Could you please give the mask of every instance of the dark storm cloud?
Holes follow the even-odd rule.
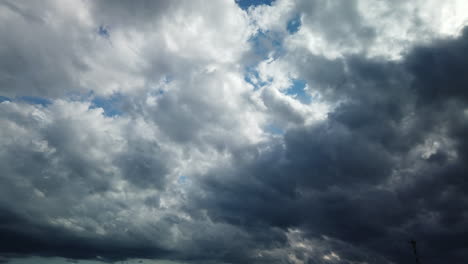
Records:
[[[0,202],[0,233],[1,239],[0,252],[7,255],[24,255],[59,256],[80,259],[94,259],[99,256],[105,259],[125,259],[131,257],[160,257],[170,252],[149,241],[141,236],[152,228],[143,224],[129,231],[124,230],[132,227],[124,220],[118,218],[118,213],[132,206],[128,199],[110,199],[106,196],[116,191],[115,183],[120,178],[134,184],[142,190],[148,188],[165,189],[165,172],[164,159],[170,156],[161,157],[147,150],[158,150],[156,142],[147,141],[143,142],[132,133],[130,128],[121,127],[122,131],[127,131],[126,142],[108,138],[109,130],[118,129],[102,115],[98,115],[97,122],[92,125],[99,110],[93,110],[89,112],[78,103],[71,106],[73,110],[69,109],[65,102],[56,102],[47,108],[7,102],[1,105],[2,127],[2,144],[0,168],[2,172]],[[116,230],[105,234],[97,232],[102,224]],[[158,225],[162,226],[173,223],[171,219],[162,219]],[[165,237],[165,229],[157,233],[159,238]],[[123,153],[114,150],[130,145]]]
[[[76,259],[98,259],[108,261],[112,261],[141,256],[159,258],[167,256],[169,252],[149,245],[143,241],[138,241],[116,237],[90,237],[74,234],[65,229],[58,228],[54,228],[46,224],[42,224],[33,220],[29,221],[18,215],[12,212],[2,209],[0,221],[0,234],[3,238],[0,242],[1,253],[11,257],[25,255],[50,256],[48,257],[58,256]]]
[[[305,106],[267,81],[255,91],[245,83],[239,69],[252,53],[245,42],[252,37],[252,8],[242,12],[233,1],[144,1],[136,3],[125,1],[75,2],[87,4],[76,8],[79,18],[67,20],[69,10],[54,2],[54,8],[30,7],[10,1],[0,4],[1,33],[5,36],[4,45],[0,45],[0,96],[17,97],[24,95],[56,98],[76,89],[102,89],[103,97],[122,88],[122,113],[109,117],[97,106],[83,101],[53,100],[43,105],[12,100],[0,102],[0,263],[11,257],[43,256],[106,261],[117,261],[135,258],[164,259],[196,263],[412,263],[414,259],[408,240],[416,238],[423,263],[462,263],[468,256],[466,248],[468,232],[468,183],[465,176],[468,166],[468,78],[468,29],[458,38],[437,40],[411,50],[398,62],[370,56],[365,52],[382,33],[364,21],[357,1],[348,1],[340,7],[325,0],[298,4],[302,28],[312,28],[334,49],[356,48],[357,52],[337,52],[340,56],[330,56],[299,46],[291,49],[286,42],[269,46],[268,37],[257,47],[263,56],[276,49],[284,49],[266,64],[283,61],[297,80],[304,80],[310,89],[319,92],[322,100],[331,104],[327,119],[310,121]],[[272,135],[259,129],[270,119],[289,125],[283,134]],[[272,10],[283,2],[278,0],[258,9]],[[274,30],[265,33],[285,38]],[[130,80],[136,75],[144,79],[140,82]]]
[[[467,214],[467,183],[464,176],[468,162],[466,136],[468,129],[467,102],[466,104],[468,29],[456,40],[439,40],[428,46],[415,48],[403,62],[384,62],[353,57],[343,59],[349,70],[346,74],[338,69],[345,81],[335,86],[331,94],[346,100],[323,122],[309,127],[289,131],[284,138],[284,149],[280,145],[266,152],[250,150],[238,153],[234,169],[213,172],[222,176],[204,177],[203,186],[208,196],[198,197],[196,205],[207,209],[213,220],[248,226],[257,224],[288,228],[299,227],[305,229],[309,237],[330,236],[355,246],[367,256],[379,255],[397,263],[413,263],[412,253],[407,242],[411,237],[417,239],[423,263],[463,262],[468,256],[465,246],[468,229]],[[414,154],[416,148],[436,135],[454,143],[450,146],[443,146],[425,158]],[[339,249],[333,249],[343,258],[357,261],[372,260]],[[322,67],[335,63],[327,62]],[[245,161],[244,156],[253,158]],[[451,151],[457,155],[450,157]]]
[[[440,101],[444,102],[450,99],[456,99],[465,101],[468,100],[468,92],[466,86],[468,82],[467,69],[468,62],[465,57],[460,55],[466,53],[468,48],[468,29],[464,28],[463,35],[458,41],[448,40],[439,40],[437,45],[433,45],[419,48],[412,53],[407,60],[407,67],[414,75],[416,79],[414,86],[424,103],[428,103]],[[428,67],[429,64],[433,67]]]

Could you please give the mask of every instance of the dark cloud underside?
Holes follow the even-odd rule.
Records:
[[[463,263],[468,259],[468,182],[465,176],[468,164],[468,27],[451,36],[438,33],[435,11],[432,24],[416,10],[438,6],[384,2],[378,7],[364,1],[350,1],[343,5],[320,1],[277,1],[190,2],[166,1],[75,3],[75,12],[54,1],[44,1],[49,10],[20,1],[0,3],[0,33],[6,37],[0,48],[0,257],[0,263],[19,263],[39,257],[69,261],[162,261],[157,263],[415,263],[410,240],[415,239],[422,264]],[[389,24],[399,11],[401,27],[407,27],[407,39],[400,39]],[[385,13],[380,21],[373,20],[369,10]],[[291,31],[287,24],[295,20],[298,27]],[[390,39],[395,47],[386,49]]]

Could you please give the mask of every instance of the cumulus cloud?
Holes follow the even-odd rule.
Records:
[[[468,258],[464,238],[468,234],[467,185],[464,175],[468,162],[467,56],[468,52],[467,7],[464,1],[302,1],[139,1],[49,1],[38,3],[7,1],[0,3],[0,31],[4,39],[0,49],[0,263],[101,263],[127,260],[142,263],[414,263],[414,254],[408,241],[415,238],[422,263],[460,263]]]

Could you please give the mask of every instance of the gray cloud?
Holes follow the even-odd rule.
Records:
[[[37,256],[48,260],[110,262],[141,259],[195,263],[408,263],[415,261],[408,241],[416,238],[422,263],[460,263],[468,258],[464,238],[467,234],[467,183],[464,177],[468,162],[467,62],[468,30],[447,38],[441,25],[430,24],[416,11],[420,3],[396,3],[380,22],[363,11],[374,8],[377,13],[388,9],[387,1],[379,8],[366,1],[350,1],[343,5],[329,5],[322,1],[277,1],[268,6],[260,5],[243,11],[234,2],[174,1],[130,3],[125,1],[76,2],[73,11],[56,1],[44,2],[48,9],[18,2],[0,3],[0,18],[5,44],[0,46],[0,99],[0,247],[0,262],[33,261]],[[389,24],[401,10],[401,26],[424,39],[398,39]],[[295,79],[307,83],[304,94],[311,97],[311,103],[302,102],[290,94]],[[118,114],[109,117],[94,96],[101,97],[118,107]],[[302,26],[295,34],[285,31],[287,21],[298,14]],[[38,96],[51,102],[43,105],[20,100],[21,96]],[[381,40],[394,39],[397,47],[387,55]],[[100,26],[108,30],[105,36],[97,34]],[[249,83],[245,80],[247,75],[257,78]],[[269,131],[273,123],[281,131]],[[430,12],[435,22],[439,15]],[[311,42],[311,36],[322,40]]]
[[[346,62],[349,71],[344,83],[330,92],[347,100],[331,113],[328,120],[311,126],[286,132],[283,147],[272,148],[265,153],[250,150],[240,153],[236,168],[227,175],[224,168],[214,173],[226,175],[203,178],[204,188],[210,195],[201,197],[197,205],[208,209],[213,219],[242,225],[265,224],[283,228],[302,228],[308,237],[316,239],[326,235],[355,246],[366,256],[376,254],[386,258],[383,262],[411,263],[413,259],[406,243],[410,238],[417,237],[424,263],[459,262],[466,258],[463,240],[467,228],[465,218],[466,185],[461,174],[466,168],[466,145],[462,137],[466,132],[466,105],[464,97],[465,77],[464,57],[467,37],[466,32],[460,39],[437,42],[429,46],[414,49],[404,62],[391,63],[350,58]],[[371,261],[367,258],[335,247],[337,255],[352,261]],[[437,142],[438,148],[427,154],[420,146],[429,141]],[[243,161],[242,156],[253,156],[253,160]]]

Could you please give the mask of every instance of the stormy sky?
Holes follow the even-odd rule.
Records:
[[[378,0],[186,0],[131,1],[51,0],[32,1],[0,0],[0,263],[102,264],[107,263],[184,264],[401,264],[417,263],[409,240],[415,240],[420,261],[425,264],[467,263],[468,257],[468,4],[465,0]]]

